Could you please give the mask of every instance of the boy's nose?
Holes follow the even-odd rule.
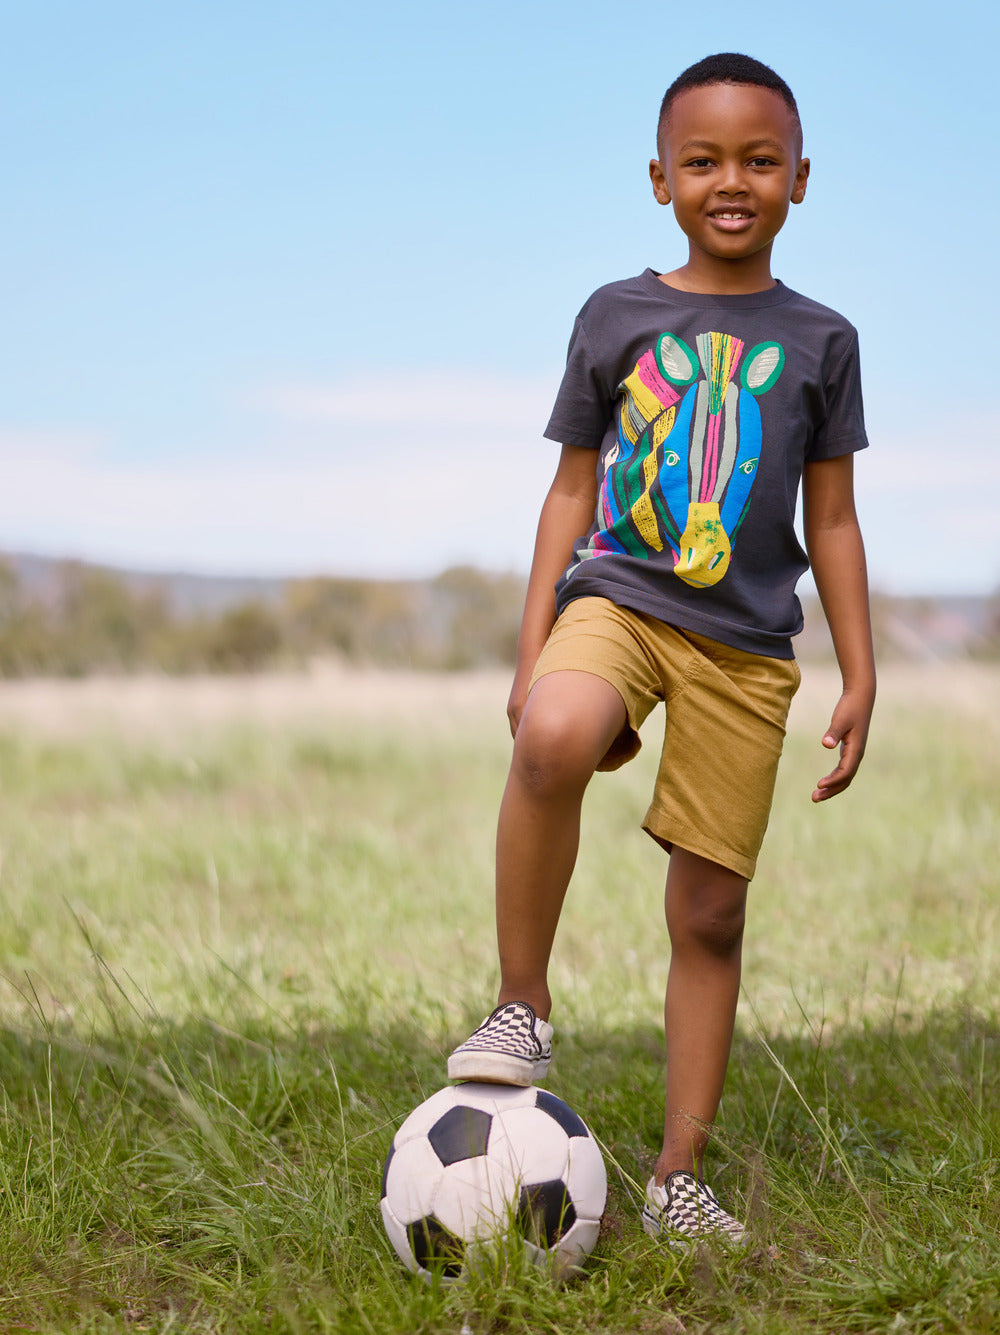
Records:
[[[741,164],[736,162],[727,162],[722,164],[717,183],[717,189],[720,194],[732,195],[746,192],[746,183]]]
[[[746,183],[742,174],[739,170],[734,168],[724,174],[717,186],[718,193],[729,196],[747,193]]]

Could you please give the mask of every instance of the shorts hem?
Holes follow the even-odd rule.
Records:
[[[672,846],[678,846],[733,871],[748,881],[752,880],[756,869],[757,858],[708,838],[701,832],[688,827],[662,810],[654,806],[647,811],[641,827],[657,841]]]

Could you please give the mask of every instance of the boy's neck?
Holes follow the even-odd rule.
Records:
[[[712,257],[707,264],[705,256],[692,257],[686,264],[669,273],[659,275],[660,281],[677,290],[710,295],[746,295],[768,290],[777,285],[770,269],[770,255],[762,253],[743,260],[729,261]]]

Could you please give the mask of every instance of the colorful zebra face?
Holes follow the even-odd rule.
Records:
[[[744,342],[732,335],[712,331],[696,337],[697,353],[673,333],[663,333],[620,386],[617,442],[606,458],[598,505],[599,528],[582,557],[621,552],[647,559],[670,546],[675,575],[694,588],[718,584],[729,568],[734,543],[748,507],[761,449],[761,419],[757,399],[777,382],[784,364],[784,350],[775,342],[758,343],[743,358]]]

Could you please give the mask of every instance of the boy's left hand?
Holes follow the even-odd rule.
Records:
[[[845,690],[834,710],[830,725],[822,739],[822,744],[829,749],[840,748],[840,758],[836,768],[820,780],[812,794],[812,802],[818,803],[843,792],[851,783],[864,755],[874,700],[864,695]]]

